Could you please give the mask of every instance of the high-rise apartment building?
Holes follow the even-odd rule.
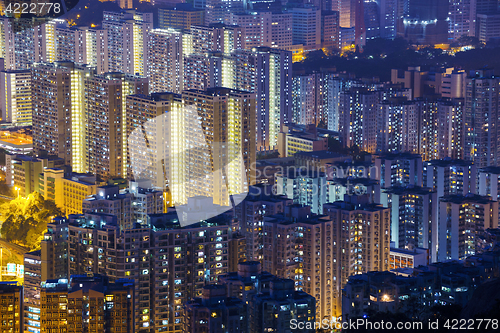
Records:
[[[143,77],[127,75],[122,73],[107,73],[109,74],[90,76],[86,77],[84,82],[86,111],[85,144],[85,171],[104,178],[112,176],[125,176],[127,172],[127,161],[126,96],[134,94],[148,94],[148,79]]]
[[[364,13],[364,23],[366,31],[366,39],[380,38],[393,39],[396,37],[396,30],[397,14],[398,0],[366,0],[363,5]]]
[[[51,20],[34,26],[34,61],[51,63],[57,61],[69,62],[70,61],[80,65],[88,65],[96,68],[98,74],[109,72],[108,61],[108,31],[104,29],[84,27],[68,27],[67,21],[60,19],[53,19]]]
[[[202,330],[209,332],[218,332],[226,330],[231,332],[240,333],[246,333],[248,329],[247,305],[240,299],[233,297],[227,297],[226,287],[222,285],[208,285],[203,287],[202,296],[194,299],[185,304],[185,310],[184,327],[183,332],[187,333]]]
[[[380,38],[380,30],[381,26],[380,22],[379,7],[376,1],[368,1],[364,3],[364,23],[366,31],[366,38],[367,40],[371,39]]]
[[[392,187],[384,191],[381,195],[381,202],[384,206],[389,208],[391,213],[391,227],[390,236],[396,248],[412,250],[416,248],[423,248],[430,249],[430,253],[433,261],[436,261],[436,254],[438,246],[438,229],[436,221],[438,216],[437,206],[438,198],[437,193],[429,188],[415,187]]]
[[[264,217],[273,215],[283,213],[286,206],[293,204],[293,200],[283,196],[273,195],[271,187],[260,185],[251,187],[248,195],[235,209],[235,215],[240,223],[240,229],[246,240],[246,260],[263,262],[263,239],[264,233],[263,229]]]
[[[181,112],[182,124],[182,146],[185,151],[183,155],[183,192],[184,198],[179,199],[184,202],[187,198],[199,195],[213,197],[214,203],[225,206],[229,205],[229,195],[247,192],[249,186],[254,183],[255,171],[252,167],[255,160],[256,147],[255,142],[255,94],[245,91],[222,88],[211,88],[205,91],[195,90],[187,90],[182,93],[182,99],[183,107]],[[174,180],[179,182],[180,178]]]
[[[500,168],[492,166],[490,167],[486,167],[479,170],[478,177],[478,194],[484,196],[491,196],[492,200],[497,201],[500,197]]]
[[[418,127],[419,123],[418,110],[419,112],[418,104],[413,101],[409,101],[403,97],[387,100],[381,102],[377,105],[378,111],[378,116],[376,116],[377,127],[376,134],[376,152],[396,152],[401,151],[415,153],[419,152],[419,136]]]
[[[66,164],[71,164],[75,172],[84,172],[85,122],[86,116],[84,98],[84,78],[93,74],[95,69],[87,66],[81,66],[68,62],[56,62],[54,63],[38,63],[34,64],[32,71],[33,146],[36,154],[46,150],[49,154],[58,156],[64,159]]]
[[[120,192],[118,186],[110,185],[105,186],[101,186],[97,188],[97,193],[84,199],[82,203],[82,213],[101,213],[116,217],[117,223],[121,230],[133,228],[135,220],[133,219],[135,206],[133,207],[134,196],[130,193]],[[155,209],[152,213],[157,213],[156,209],[157,205],[156,200],[151,200],[152,207]]]
[[[342,291],[350,276],[365,273],[371,271],[385,271],[389,269],[390,236],[390,209],[374,204],[368,204],[368,198],[361,196],[346,196],[344,201],[326,204],[323,211],[331,221],[331,229],[326,231],[326,235],[321,232],[327,243],[332,244],[333,250],[331,261],[331,275],[326,277],[333,286],[331,306],[333,316],[340,316],[342,300]]]
[[[492,201],[491,197],[469,194],[465,196],[461,195],[451,195],[440,198],[439,206],[438,229],[439,235],[439,245],[437,253],[437,261],[456,260],[460,260],[478,253],[480,239],[486,229],[491,228],[498,228],[498,201]]]
[[[363,46],[366,42],[365,22],[364,17],[364,0],[332,0],[332,11],[339,11],[340,23],[340,27],[347,29],[352,28],[353,36],[353,41],[355,45]]]
[[[74,275],[69,279],[58,279],[43,281],[41,291],[41,325],[42,331],[57,330],[66,330],[70,332],[88,332],[96,333],[106,329],[125,332],[134,330],[134,307],[135,303],[134,290],[134,281],[122,279],[110,284],[106,276],[89,274],[91,275]]]
[[[22,70],[16,71],[8,70],[6,71],[0,71],[0,102],[1,118],[3,122],[12,123],[17,126],[32,125],[32,120],[31,71],[27,70]]]
[[[65,263],[66,276],[78,274],[106,274],[111,282],[119,282],[121,278],[133,280],[135,289],[132,296],[135,300],[135,326],[131,331],[138,332],[154,332],[164,330],[181,333],[183,324],[183,305],[193,298],[201,296],[203,286],[217,282],[218,277],[228,272],[229,239],[233,236],[230,226],[232,220],[226,215],[192,225],[186,228],[180,227],[176,212],[167,214],[150,214],[147,224],[139,228],[125,230],[121,232],[115,217],[106,214],[74,215],[56,226],[66,231],[66,235],[57,236],[50,233],[46,235],[42,249],[42,265],[49,257],[43,254],[43,247],[53,248],[51,264]],[[56,225],[48,224],[49,231],[53,230]]]
[[[264,218],[263,259],[263,269],[282,278],[291,279],[295,281],[296,290],[302,290],[316,298],[316,317],[320,318],[336,316],[335,300],[338,296],[337,292],[333,259],[335,255],[335,244],[332,240],[333,225],[328,216],[312,214],[310,207],[297,205],[286,206],[283,213],[270,216]]]
[[[290,279],[275,279],[269,282],[269,291],[255,296],[249,302],[250,332],[263,332],[275,330],[282,331],[292,328],[294,322],[304,324],[315,320],[315,298],[308,294],[302,291],[296,291],[294,287],[294,281]],[[311,333],[315,330],[305,325],[304,332]]]
[[[45,62],[50,63],[59,60],[57,56],[57,52],[56,43],[57,45],[56,30],[57,28],[62,29],[67,28],[68,26],[65,20],[55,19],[34,26],[34,62]],[[63,57],[62,61],[66,60]]]
[[[452,68],[446,68],[445,72],[440,73],[441,78],[439,87],[438,91],[444,98],[459,99],[457,98],[463,99],[465,95],[464,90],[464,83],[466,76],[465,70],[458,69]]]
[[[476,33],[476,0],[461,0],[457,1],[449,1],[449,18],[448,39],[452,41],[456,40],[463,36],[470,36],[474,37]]]
[[[476,10],[477,14],[481,14],[490,13],[497,11],[498,7],[498,1],[494,0],[477,0],[475,1],[476,5]]]
[[[294,203],[311,207],[311,211],[315,214],[321,214],[323,211],[323,206],[326,202],[326,173],[313,170],[308,170],[308,168],[293,168],[291,169],[282,171],[276,174],[276,193],[279,195],[284,195],[290,199],[293,199]]]
[[[321,10],[311,6],[306,6],[302,7],[296,7],[289,10],[292,14],[293,22],[293,45],[303,45],[304,49],[309,50],[313,50],[321,48]]]
[[[253,11],[240,14],[232,14],[232,23],[244,29],[245,33],[245,48],[249,49],[262,46],[283,49],[288,49],[292,47],[293,43],[293,18],[292,13],[288,12]]]
[[[80,65],[88,65],[96,68],[98,73],[108,72],[108,31],[104,29],[84,27],[69,27],[66,21],[59,19],[54,19],[35,27],[35,61],[38,62],[70,61]]]
[[[256,94],[256,146],[258,150],[273,148],[277,145],[278,136],[282,125],[290,121],[292,106],[292,55],[290,51],[262,47],[249,50],[236,50],[229,55],[225,56],[223,62],[223,86],[230,87],[240,90],[249,91]]]
[[[212,24],[208,26],[191,26],[190,33],[192,40],[192,53],[199,54],[204,54],[208,52],[215,52],[230,53],[234,50],[245,48],[245,33],[243,28],[235,26],[220,24]],[[189,52],[185,51],[184,54],[189,56]]]
[[[415,67],[410,67],[406,70],[396,69],[392,69],[391,74],[391,84],[403,84],[404,88],[408,88],[412,90],[412,95],[413,99],[415,99],[423,96],[424,83],[427,76],[429,72],[422,71],[420,65]]]
[[[464,150],[464,138],[466,134],[464,131],[464,99],[454,99],[452,100],[441,100],[436,102],[426,101],[421,101],[418,103],[420,108],[419,117],[419,152],[422,156],[423,160],[427,160],[449,158],[458,159],[463,158]]]
[[[500,15],[496,12],[485,14],[477,14],[477,22],[476,26],[477,28],[476,35],[482,43],[486,43],[490,41],[490,40],[494,40],[500,37],[500,28],[499,30]]]
[[[24,286],[23,284],[24,292],[24,330],[30,332],[36,332],[40,327],[40,315],[41,311],[40,304],[40,295],[39,290],[41,286],[41,272],[42,268],[41,255],[41,250],[36,250],[24,254]]]
[[[24,286],[24,322],[25,330],[31,332],[39,332],[41,325],[41,291],[42,283],[50,279],[67,279],[69,261],[68,260],[68,248],[67,244],[68,236],[68,229],[64,218],[60,217],[55,217],[47,225],[47,230],[40,245],[42,249],[24,254],[24,277],[25,281]]]
[[[19,18],[15,19],[10,17],[0,17],[0,58],[4,58],[4,69],[9,70],[19,70],[30,69],[35,59],[34,36],[34,28],[36,23],[36,19],[28,18]]]
[[[478,183],[478,190],[477,194],[484,196],[490,196],[493,201],[500,201],[500,168],[492,166],[490,167],[486,167],[479,170]]]
[[[477,181],[477,168],[471,161],[445,159],[443,160],[432,160],[423,163],[423,186],[430,188],[437,192],[438,198],[448,195],[466,195],[469,193],[476,193]]]
[[[496,165],[500,164],[500,150],[498,124],[500,118],[499,109],[499,101],[500,93],[499,89],[500,81],[500,77],[494,77],[492,70],[478,70],[465,80],[466,91],[464,117],[464,159],[472,161],[479,168]]]
[[[205,0],[206,5],[205,7],[205,25],[216,23],[222,23],[229,24],[230,20],[231,14],[236,13],[243,13],[245,10],[245,2],[241,0]]]
[[[151,180],[154,187],[162,189],[168,187],[170,192],[174,191],[175,185],[169,183],[173,178],[173,174],[176,169],[173,165],[175,159],[176,145],[178,133],[175,124],[175,112],[179,113],[181,102],[181,96],[173,93],[154,93],[150,95],[127,95],[126,100],[126,124],[128,147],[127,163],[128,167],[127,176],[130,178]],[[147,140],[147,145],[142,145]],[[177,201],[175,195],[173,201]]]
[[[278,151],[281,157],[289,157],[298,152],[302,152],[323,151],[328,149],[328,137],[332,136],[338,138],[338,134],[332,131],[317,128],[314,124],[304,125],[297,125],[289,124],[284,126],[282,132],[280,132],[278,139]]]
[[[322,48],[331,51],[338,49],[339,29],[339,13],[335,11],[327,10],[323,10],[321,13],[321,38]]]
[[[302,291],[297,291],[294,287],[293,280],[287,279],[283,279],[262,270],[261,263],[254,261],[239,262],[237,271],[231,272],[220,277],[219,282],[226,288],[228,297],[236,297],[248,304],[247,310],[249,329],[250,332],[263,332],[278,329],[284,331],[290,328],[291,323],[295,322],[300,325],[304,325],[308,322],[314,322],[316,317],[315,304],[315,298],[308,294]],[[312,333],[315,330],[306,328],[302,332]]]
[[[170,92],[179,93],[183,90],[184,78],[184,67],[182,43],[182,35],[179,31],[159,29],[154,29],[149,32],[150,37],[149,56],[149,63],[150,92]]]
[[[380,182],[381,188],[388,188],[394,186],[400,186],[404,187],[409,185],[420,186],[422,185],[422,173],[423,167],[421,155],[406,153],[384,153],[377,157],[375,161],[375,170],[377,174],[376,177]]]
[[[368,195],[369,203],[380,203],[381,194],[380,185],[377,180],[364,177],[350,176],[346,173],[336,178],[327,181],[327,202],[343,201],[345,195]],[[362,174],[366,172],[366,170],[362,165],[358,172]],[[355,175],[357,172],[353,170]]]
[[[334,74],[326,72],[318,72],[310,74],[293,76],[292,105],[293,123],[306,125],[313,124],[317,125],[322,124],[328,126],[328,124],[336,122],[335,120],[339,115],[335,113],[333,81]]]
[[[209,88],[220,87],[222,86],[222,77],[223,69],[222,64],[223,62],[222,53],[211,52],[204,54],[192,54],[184,57],[184,89],[187,90],[193,89],[200,90],[205,90]]]
[[[255,170],[251,168],[255,160],[255,119],[255,95],[245,91],[222,88],[210,88],[206,90],[186,90],[180,95],[155,93],[150,96],[137,95],[128,97],[129,162],[129,173],[137,177],[151,179],[155,185],[166,190],[170,193],[172,203],[185,204],[188,198],[199,195],[212,197],[215,204],[229,205],[229,195],[246,193],[249,185],[253,184]]]
[[[292,91],[293,101],[293,106],[294,122],[300,124],[306,125],[309,124],[313,124],[317,125],[316,96],[315,92],[316,90],[317,84],[315,79],[316,75],[312,74],[305,76],[298,76],[293,78],[293,87]]]
[[[379,18],[380,26],[380,35],[382,38],[393,39],[396,37],[398,0],[378,0],[380,19]]]
[[[148,215],[155,214],[159,214],[164,212],[164,197],[163,199],[164,192],[153,188],[150,180],[137,180],[135,181],[129,181],[128,192],[132,194],[132,220],[135,222],[143,225],[147,223],[148,219]]]
[[[464,104],[462,99],[430,101],[431,100],[418,100],[410,101],[405,97],[390,98],[378,103],[377,132],[377,152],[385,152],[402,151],[422,154],[423,160],[441,159],[446,157],[458,158],[462,155],[463,147],[463,114]]]
[[[204,21],[205,11],[199,8],[195,8],[191,5],[179,3],[171,8],[158,8],[158,12],[159,28],[162,29],[169,29],[169,28],[189,30],[192,25],[203,25]]]
[[[23,299],[23,286],[18,286],[16,281],[12,282],[3,282],[0,286],[0,301],[2,304],[0,311],[0,315],[4,318],[0,324],[0,330],[5,331],[22,332],[23,328],[23,322],[22,318],[23,312],[23,307],[22,303]]]
[[[149,32],[153,27],[153,13],[141,13],[133,11],[113,12],[104,11],[102,25],[103,29],[107,30],[108,44],[108,64],[110,72],[120,72],[133,75],[148,75],[149,66],[148,65],[148,44],[149,40],[148,36]]]
[[[340,93],[339,110],[339,130],[342,136],[342,141],[349,147],[356,145],[363,150],[373,153],[375,152],[376,144],[377,112],[378,94],[365,88],[354,88]]]

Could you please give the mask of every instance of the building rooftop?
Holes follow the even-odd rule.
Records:
[[[281,177],[285,177],[293,179],[306,177],[309,178],[313,178],[326,177],[326,174],[324,172],[320,172],[312,170],[307,169],[309,168],[301,167],[297,168],[293,167],[294,168],[287,168],[286,171],[281,171],[277,173],[276,172],[276,176]]]
[[[316,151],[306,152],[302,151],[295,153],[294,157],[306,157],[318,159],[323,159],[340,158],[345,157],[347,160],[350,156],[337,153],[331,152],[327,150],[323,150],[321,151]]]
[[[436,166],[442,167],[455,166],[470,166],[474,164],[472,162],[459,159],[452,159],[446,158],[444,159],[437,159],[426,162],[426,164]]]
[[[414,255],[424,253],[428,250],[427,249],[419,248],[415,248],[414,250],[410,250],[399,248],[395,248],[391,247],[390,250],[390,252],[403,254],[410,255]]]
[[[484,204],[491,203],[492,201],[490,196],[483,196],[475,194],[470,193],[464,196],[460,195],[450,195],[439,198],[441,202],[448,202],[458,204],[467,203],[471,203]]]
[[[148,214],[148,223],[145,225],[141,225],[141,228],[151,228],[155,231],[167,230],[184,229],[193,229],[210,227],[219,226],[223,226],[230,225],[232,219],[228,216],[223,214],[183,227],[180,222],[176,213],[174,209],[170,212],[166,213],[152,214]]]
[[[167,8],[159,8],[159,11],[182,11],[193,12],[197,12],[201,11],[204,12],[204,9],[196,8],[194,8],[192,4],[188,3],[176,3],[175,6]]]
[[[366,186],[373,185],[378,185],[379,181],[375,179],[367,178],[366,178],[346,177],[348,178],[334,178],[333,180],[329,181],[334,184],[340,184],[346,186],[348,182],[353,186],[358,185],[362,185]]]
[[[335,201],[337,202],[329,203],[324,205],[324,209],[326,210],[330,207],[347,211],[365,211],[374,212],[384,210],[389,208],[384,208],[382,205],[373,203],[355,203],[347,201]],[[356,196],[351,196],[354,197]]]
[[[500,175],[500,167],[496,166],[489,166],[487,167],[481,168],[480,171],[481,173],[485,173],[498,174]]]
[[[424,195],[428,194],[433,193],[432,189],[431,188],[409,185],[404,187],[398,186],[394,186],[384,190],[383,191],[388,194],[403,195],[403,194],[420,195]]]
[[[396,152],[392,153],[388,152],[387,153],[383,153],[378,156],[377,159],[386,160],[390,160],[409,159],[420,159],[422,155],[405,152]]]

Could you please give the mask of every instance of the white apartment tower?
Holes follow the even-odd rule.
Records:
[[[271,149],[277,145],[277,139],[282,125],[288,123],[291,118],[292,77],[291,73],[292,55],[290,51],[279,50],[270,48],[257,48],[250,50],[237,50],[223,58],[223,86],[232,87],[236,89],[254,92],[257,96],[257,112],[256,125],[258,150]]]
[[[15,124],[16,125],[31,125],[32,121],[31,71],[27,70],[23,70],[15,71],[10,70],[6,71],[0,71],[0,109],[2,113],[1,116],[2,121]]]
[[[108,57],[109,61],[108,63],[110,72],[120,72],[133,75],[148,75],[148,50],[149,32],[153,27],[153,13],[140,13],[133,11],[120,12],[118,13],[104,11],[103,16],[102,28],[107,30],[108,38]]]
[[[154,29],[150,31],[150,37],[149,58],[150,92],[166,92],[181,93],[183,89],[184,59],[183,60],[182,35],[180,32],[174,30]]]

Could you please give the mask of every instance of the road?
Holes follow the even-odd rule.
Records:
[[[2,239],[0,239],[0,246],[4,247],[2,248],[7,248],[22,255],[25,255],[23,254],[30,251],[30,250],[22,246],[15,244],[13,244]]]
[[[10,201],[16,199],[14,198],[2,195],[0,195],[1,200],[2,199],[9,200]]]
[[[7,263],[8,258],[12,256],[16,257],[18,261],[17,263],[25,264],[24,263],[24,253],[28,252],[30,250],[18,245],[12,244],[6,241],[0,239],[0,246],[3,250],[3,265],[5,266]]]

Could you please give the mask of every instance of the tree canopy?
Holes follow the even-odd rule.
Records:
[[[500,50],[500,46],[492,42],[485,46],[474,37],[462,37],[451,46],[473,45],[475,49],[458,52],[454,55],[448,54],[442,50],[430,46],[417,49],[411,46],[403,38],[397,38],[393,40],[388,40],[380,38],[372,40],[367,40],[363,52],[348,52],[343,56],[336,54],[325,55],[322,51],[310,52],[304,60],[293,64],[293,71],[308,73],[318,71],[322,68],[330,68],[335,67],[338,72],[346,72],[354,75],[359,78],[378,78],[384,82],[391,80],[391,69],[405,69],[411,66],[421,66],[423,70],[429,70],[434,67],[451,67],[460,68],[469,71],[478,69],[486,66],[495,68],[498,74],[500,70],[500,59],[497,55]]]
[[[5,240],[34,249],[39,247],[48,222],[50,222],[51,217],[63,215],[62,211],[57,207],[54,201],[44,199],[38,192],[34,192],[25,197],[19,197],[11,201],[4,203],[0,208],[2,215],[3,222],[0,229],[1,235]]]

